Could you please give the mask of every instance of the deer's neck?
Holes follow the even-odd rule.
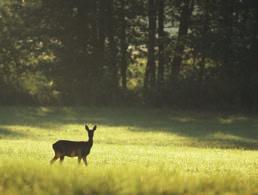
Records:
[[[90,145],[91,147],[93,144],[93,138],[89,138],[88,142]]]

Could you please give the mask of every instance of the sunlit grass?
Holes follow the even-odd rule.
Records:
[[[0,107],[0,194],[208,194],[253,194],[258,193],[258,154],[256,150],[258,145],[258,120],[256,116],[217,114],[172,111],[152,109],[112,108],[28,108]],[[52,145],[57,139],[86,140],[86,133],[84,127],[84,122],[98,125],[94,139],[94,143],[91,153],[88,157],[89,167],[78,166],[76,158],[66,158],[62,166],[57,163],[50,167],[49,162],[53,156]]]

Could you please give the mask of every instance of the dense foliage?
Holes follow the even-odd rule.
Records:
[[[257,108],[258,88],[258,54],[258,2],[254,0],[180,0],[77,0],[5,0],[0,2],[0,104],[70,104],[74,105],[89,104],[99,105],[143,103],[160,106],[196,107],[243,108]]]

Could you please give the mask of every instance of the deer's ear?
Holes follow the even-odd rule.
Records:
[[[92,130],[95,131],[97,127],[95,124]]]
[[[86,125],[85,124],[85,128],[88,132],[90,130],[88,126]]]

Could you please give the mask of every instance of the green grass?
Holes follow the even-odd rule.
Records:
[[[0,194],[94,194],[258,194],[258,140],[258,117],[253,115],[186,112],[169,110],[125,108],[85,108],[73,107],[55,108],[35,107],[0,107]],[[59,139],[80,140],[85,140],[87,136],[83,126],[86,121],[89,125],[98,124],[94,139],[94,143],[91,153],[88,157],[89,167],[77,166],[77,158],[65,158],[63,165],[57,163],[50,167],[49,162],[53,156],[52,143]]]

